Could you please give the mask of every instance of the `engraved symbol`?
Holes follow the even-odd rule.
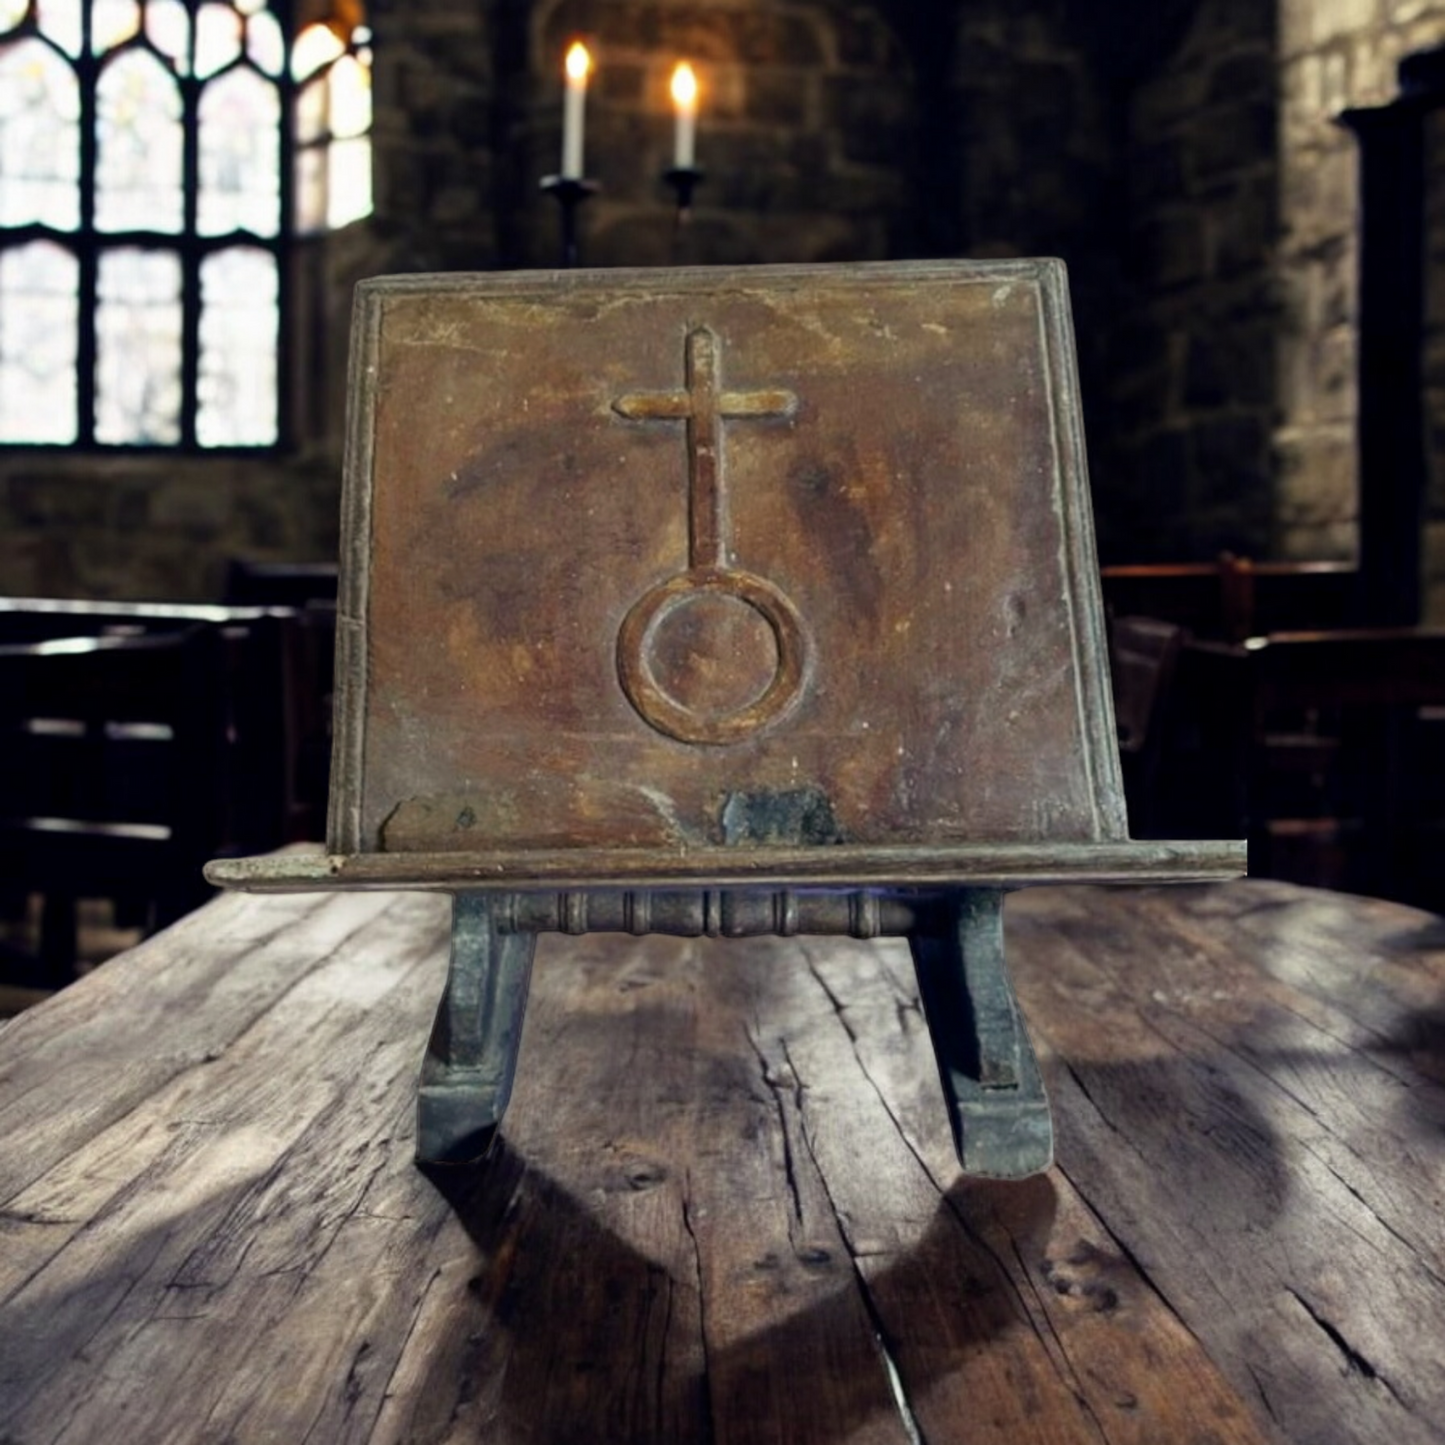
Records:
[[[797,608],[775,584],[729,564],[722,445],[724,420],[792,416],[798,404],[795,394],[786,390],[726,391],[720,385],[717,336],[705,327],[687,334],[684,390],[629,393],[614,400],[613,409],[627,420],[685,420],[689,483],[689,568],[649,589],[629,610],[617,638],[619,680],[636,711],[654,728],[683,742],[720,744],[737,741],[781,717],[799,699],[806,677],[807,647]],[[699,664],[690,640],[700,630],[727,647],[728,657]]]

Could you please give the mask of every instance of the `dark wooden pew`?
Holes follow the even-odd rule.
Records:
[[[181,860],[193,876],[192,856],[245,855],[323,834],[328,780],[331,670],[334,656],[334,611],[328,608],[236,607],[160,602],[112,602],[0,597],[0,651],[10,655],[0,669],[28,667],[38,687],[40,660],[62,655],[43,647],[69,638],[87,643],[73,657],[93,659],[88,670],[76,661],[72,711],[52,715],[58,727],[34,728],[34,708],[0,675],[12,706],[8,724],[25,738],[25,746],[0,759],[0,811],[12,816],[46,816],[11,800],[77,797],[83,779],[91,811],[168,793],[173,763],[188,772],[190,796],[209,810],[204,826],[185,825],[185,836],[205,837],[204,850],[145,848],[130,838],[149,883],[77,893],[56,863],[72,835],[62,830],[28,844],[31,870],[12,870],[5,882],[5,901],[12,916],[32,891],[47,897],[42,943],[51,980],[67,973],[73,960],[73,899],[78,896],[113,897],[121,914],[139,924],[174,913],[158,901],[176,892],[165,874]],[[168,728],[173,709],[215,694],[217,751],[155,747],[155,728]],[[135,685],[154,688],[143,716],[103,716],[111,701],[108,677],[129,668],[135,671]],[[92,745],[78,771],[71,738],[76,729],[108,739],[104,748]],[[169,669],[148,666],[181,637]],[[189,906],[209,892],[182,891]],[[80,692],[86,684],[97,694],[87,702]],[[109,821],[135,823],[135,815]]]
[[[1289,562],[1258,562],[1225,554],[1215,561],[1201,563],[1112,565],[1101,569],[1105,609],[1114,616],[1146,616],[1179,625],[1198,637],[1237,643],[1252,635],[1281,631],[1332,629],[1350,624],[1359,578],[1353,564],[1327,561]]]
[[[76,900],[109,897],[152,930],[175,920],[209,896],[200,869],[225,844],[228,725],[222,644],[216,630],[195,626],[154,634],[67,637],[36,642],[0,644],[0,872],[9,887],[45,898],[39,959],[50,984],[72,977],[76,955]]]
[[[1274,633],[1236,645],[1191,639],[1179,654],[1165,755],[1158,768],[1150,825],[1197,837],[1248,833],[1251,872],[1427,904],[1445,902],[1445,750],[1440,743],[1440,709],[1445,708],[1445,631],[1421,629],[1349,629],[1330,632]]]

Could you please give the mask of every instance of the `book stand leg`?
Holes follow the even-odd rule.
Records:
[[[1051,1113],[1036,1060],[1009,977],[1004,952],[1002,921],[1004,890],[996,887],[964,890],[952,897],[937,929],[909,935],[917,978],[960,1163],[967,1174],[999,1178],[1021,1178],[1048,1168],[1054,1155]]]
[[[490,1146],[511,1095],[535,949],[535,934],[499,931],[491,894],[462,892],[453,896],[451,951],[447,981],[423,1061],[418,1098],[416,1157],[420,1163],[464,1163],[480,1158]]]
[[[940,905],[912,912],[908,935],[957,1152],[967,1174],[1019,1179],[1047,1168],[1052,1160],[1052,1122],[1037,1064],[1007,972],[1003,948],[1001,887],[950,892]],[[451,953],[447,983],[424,1058],[418,1101],[417,1159],[426,1163],[462,1163],[485,1154],[500,1124],[512,1091],[535,946],[535,932],[518,923],[517,896],[461,891],[454,896]],[[662,931],[696,935],[714,931],[705,920],[709,912],[699,895],[681,918],[656,920]],[[842,898],[814,920],[827,932],[860,932],[854,909]],[[637,908],[619,894],[613,928],[629,918],[636,933]],[[770,932],[771,905],[738,932]],[[567,931],[582,931],[588,924],[584,914]]]

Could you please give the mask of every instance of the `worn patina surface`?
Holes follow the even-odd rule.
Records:
[[[352,599],[363,636],[342,776],[356,809],[334,820],[333,852],[751,847],[813,840],[735,823],[813,798],[834,842],[873,844],[1119,839],[1125,830],[1095,641],[1097,620],[1061,267],[1032,263],[384,280],[362,288],[366,436],[350,480],[366,586]]]

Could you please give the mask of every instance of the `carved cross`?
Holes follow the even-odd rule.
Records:
[[[628,393],[613,401],[613,409],[624,418],[639,420],[685,420],[689,470],[689,567],[727,567],[722,445],[723,420],[791,416],[797,410],[797,395],[785,389],[730,391],[721,388],[718,338],[710,329],[701,326],[687,334],[685,346],[685,386],[682,390]]]

